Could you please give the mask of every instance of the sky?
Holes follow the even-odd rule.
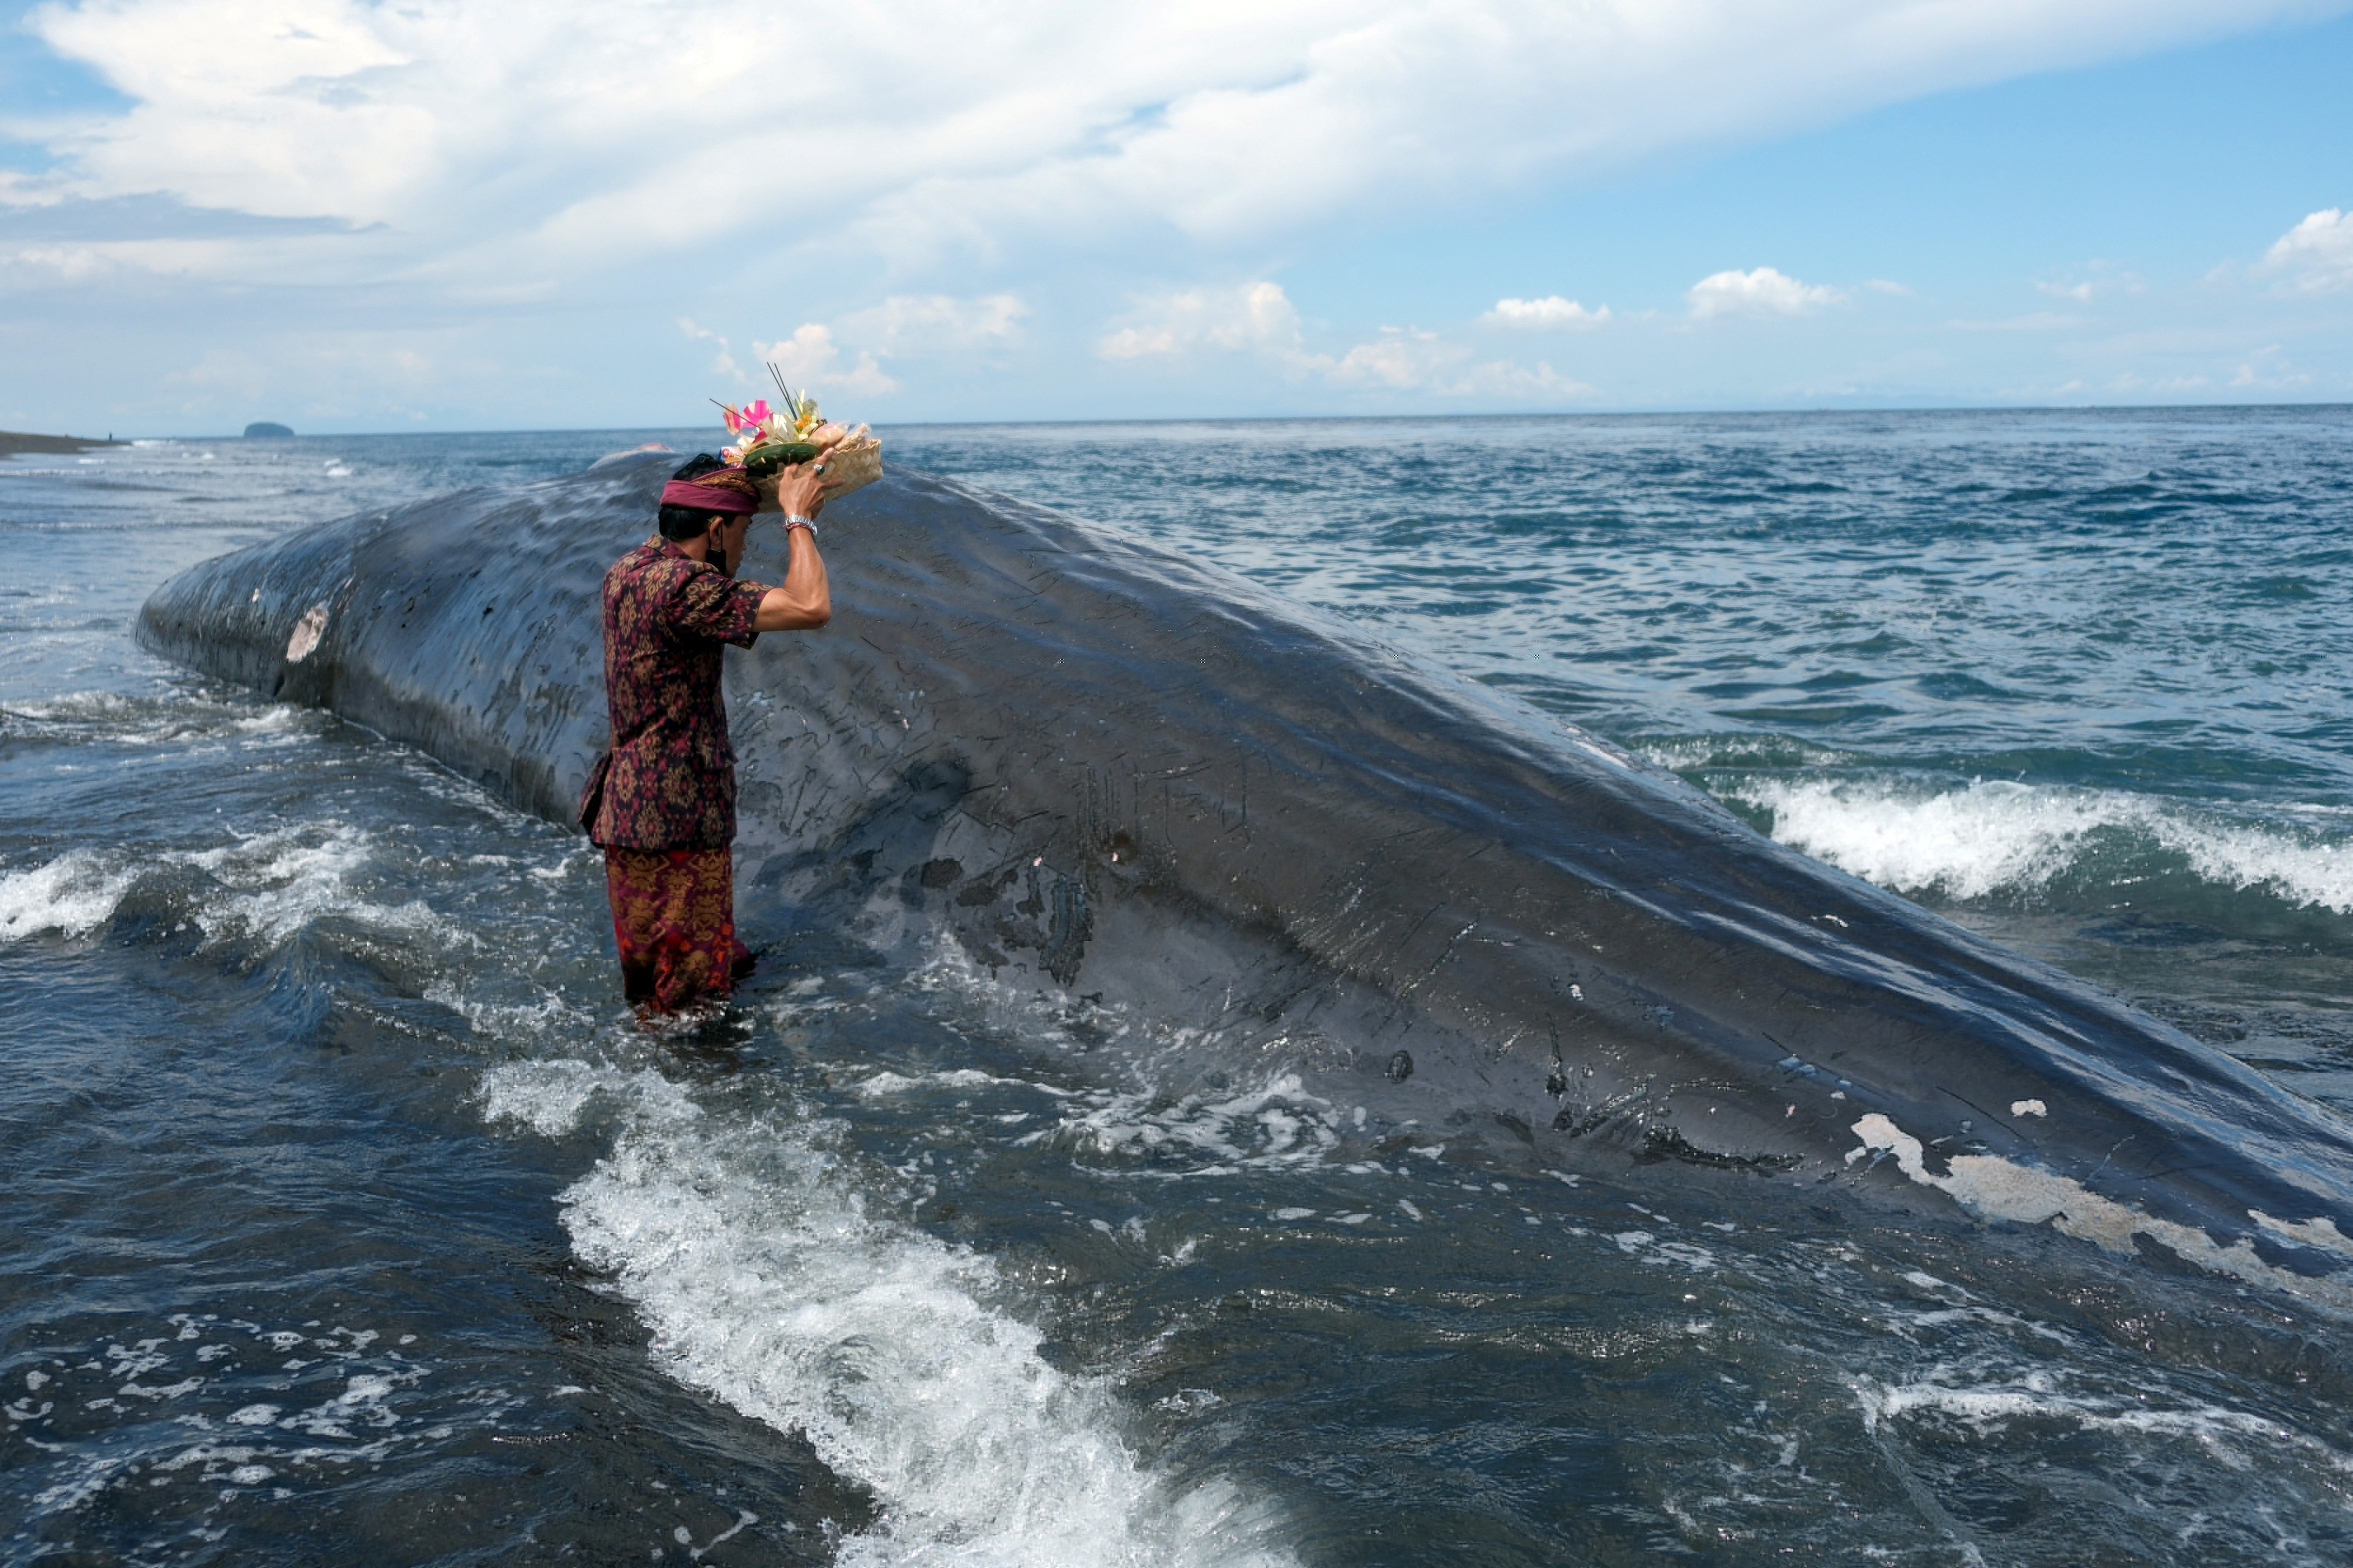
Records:
[[[2353,0],[1178,0],[1127,7],[1051,0],[849,0],[829,6],[464,0],[0,0],[0,428],[97,435],[227,434],[264,418],[311,432],[685,426],[768,384],[765,360],[846,418],[897,421],[2353,401]]]

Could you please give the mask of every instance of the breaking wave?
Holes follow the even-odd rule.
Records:
[[[1982,781],[1945,792],[1882,779],[1746,780],[1720,793],[1769,815],[1772,837],[1865,879],[1902,892],[1933,891],[1961,900],[2038,892],[2061,879],[2097,868],[2099,880],[2116,885],[2172,869],[2232,890],[2261,890],[2295,906],[2353,914],[2353,820],[2334,810],[2311,808],[2308,821],[2233,819],[2216,810],[2126,792]]]
[[[656,1335],[656,1353],[675,1377],[778,1429],[801,1432],[829,1468],[869,1487],[881,1508],[877,1526],[841,1542],[844,1564],[1165,1565],[1168,1568],[1271,1568],[1291,1559],[1273,1539],[1280,1520],[1223,1480],[1188,1486],[1155,1473],[1127,1441],[1128,1419],[1110,1379],[1060,1371],[1039,1354],[1045,1338],[992,1259],[874,1215],[819,1123],[705,1111],[686,1090],[650,1071],[626,1073],[572,1059],[501,1066],[484,1080],[485,1112],[555,1136],[598,1110],[618,1116],[612,1152],[565,1194],[565,1223],[580,1257],[610,1275]]]

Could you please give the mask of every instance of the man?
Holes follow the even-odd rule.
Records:
[[[776,488],[790,551],[785,585],[775,587],[733,580],[760,497],[750,475],[703,454],[681,467],[662,492],[658,533],[613,565],[603,583],[603,627],[611,748],[596,763],[582,799],[579,820],[606,855],[608,890],[627,999],[643,1018],[670,1015],[724,1000],[753,961],[733,932],[731,845],[735,832],[733,758],[721,689],[723,646],[750,647],[761,631],[821,628],[831,617],[829,588],[813,520],[822,506],[822,463],[783,468]]]

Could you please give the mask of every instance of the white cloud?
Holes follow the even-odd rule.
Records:
[[[2276,387],[2292,383],[2298,384],[2309,383],[2310,377],[2289,371],[2282,372],[2277,362],[2283,348],[2282,344],[2274,342],[2252,352],[2237,368],[2228,384],[2234,388]]]
[[[1511,362],[1494,362],[1472,367],[1449,387],[1440,389],[1440,395],[1504,398],[1545,404],[1591,399],[1599,395],[1597,387],[1556,372],[1548,363],[1540,361],[1532,370]]]
[[[27,24],[57,51],[96,70],[137,103],[44,133],[61,171],[5,195],[164,192],[201,206],[385,225],[374,237],[317,237],[301,248],[311,271],[342,266],[505,288],[743,237],[859,247],[909,270],[945,255],[1048,254],[1082,234],[1231,247],[1420,202],[1461,206],[1670,151],[1765,137],[1922,94],[2340,10],[2344,0],[2074,0],[2067,5],[1917,0],[1203,0],[1154,7],[1017,0],[979,14],[951,0],[893,0],[828,11],[819,65],[801,18],[719,0],[583,0],[557,8],[492,0],[51,0]]]
[[[2014,317],[1996,320],[1951,320],[1947,324],[1950,330],[1967,331],[2037,331],[2063,330],[2081,325],[2086,318],[2078,315],[2051,311],[2039,311]]]
[[[728,338],[699,326],[690,318],[681,318],[681,329],[690,337],[717,343],[717,351],[710,366],[713,374],[723,375],[740,384],[748,384],[749,379],[734,359]]]
[[[1096,348],[1103,358],[1115,360],[1178,355],[1201,345],[1227,351],[1256,349],[1291,359],[1299,356],[1302,335],[1299,315],[1280,285],[1261,279],[1229,289],[1196,288],[1140,298],[1132,317],[1099,340]]]
[[[1343,386],[1382,387],[1398,391],[1426,389],[1463,355],[1429,331],[1389,329],[1373,341],[1354,346],[1337,360],[1319,360],[1318,367],[1331,383]]]
[[[83,246],[33,246],[0,252],[0,277],[22,282],[79,282],[113,269],[99,248]]]
[[[16,247],[0,253],[0,265],[47,268],[55,279],[112,285],[130,278],[169,279],[221,275],[251,257],[277,258],[286,247],[301,240],[273,238],[256,243],[234,240],[167,238],[60,243]]]
[[[751,347],[761,361],[775,364],[789,385],[871,397],[898,391],[902,384],[881,368],[877,356],[935,353],[1001,344],[1015,337],[1027,307],[1010,293],[971,299],[935,295],[887,297],[881,304],[842,318],[839,323],[804,322],[788,337],[767,344],[754,340]],[[742,383],[749,380],[733,359],[728,339],[683,318],[679,325],[689,335],[718,345],[711,369]],[[844,345],[836,340],[837,328],[859,347],[855,363],[843,365]]]
[[[839,324],[846,336],[885,356],[974,350],[1002,346],[1018,339],[1021,320],[1029,313],[1028,305],[1014,294],[1003,293],[965,300],[944,294],[889,296],[879,305],[844,316]]]
[[[1473,363],[1470,349],[1425,331],[1388,329],[1377,339],[1355,345],[1336,359],[1315,355],[1311,367],[1331,385],[1454,398],[1507,399],[1526,402],[1551,403],[1589,397],[1596,389],[1561,374],[1543,362],[1531,370],[1508,360]]]
[[[2331,207],[2311,213],[2272,245],[2263,261],[2265,269],[2291,272],[2286,287],[2296,292],[2321,292],[2353,287],[2353,213]]]
[[[2126,371],[2113,376],[2107,384],[2110,391],[2136,395],[2179,395],[2200,391],[2211,385],[2210,377],[2197,374],[2155,376]]]
[[[1767,266],[1746,272],[1727,269],[1704,278],[1688,290],[1691,317],[1696,321],[1732,316],[1788,317],[1805,314],[1822,306],[1840,302],[1847,297],[1841,290],[1824,285],[1808,285]]]
[[[1134,314],[1098,341],[1098,353],[1114,361],[1181,356],[1198,350],[1253,355],[1292,380],[1313,380],[1335,388],[1366,392],[1411,393],[1444,397],[1556,402],[1589,396],[1595,389],[1559,374],[1543,362],[1531,370],[1508,360],[1474,363],[1471,348],[1425,330],[1391,328],[1336,356],[1307,350],[1300,318],[1280,285],[1262,279],[1227,289],[1199,288],[1169,292],[1138,301]]]
[[[2089,276],[2038,279],[2033,288],[2047,296],[2085,304],[2098,298],[2117,293],[2137,294],[2145,291],[2147,286],[2137,273],[2120,269],[2112,262],[2093,261],[2083,269]]]
[[[1509,298],[1499,300],[1493,308],[1478,319],[1483,324],[1534,331],[1591,328],[1609,321],[1610,313],[1607,305],[1589,310],[1579,302],[1556,295],[1534,300]]]
[[[790,337],[769,344],[754,341],[753,347],[759,359],[775,365],[788,385],[822,391],[841,391],[862,396],[876,396],[898,390],[900,384],[881,370],[871,352],[860,353],[857,363],[844,370],[837,364],[840,352],[828,325],[813,322],[801,324]]]

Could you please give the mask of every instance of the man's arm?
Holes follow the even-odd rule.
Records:
[[[753,626],[755,631],[820,628],[830,622],[831,607],[828,574],[811,530],[797,527],[787,530],[788,566],[784,585],[768,590],[760,602]],[[780,470],[777,500],[784,513],[815,518],[823,504],[822,480],[811,466],[792,466]]]
[[[795,527],[788,531],[789,563],[785,584],[768,590],[760,602],[754,623],[755,632],[823,627],[830,620],[831,607],[828,574],[812,533],[808,529]]]

